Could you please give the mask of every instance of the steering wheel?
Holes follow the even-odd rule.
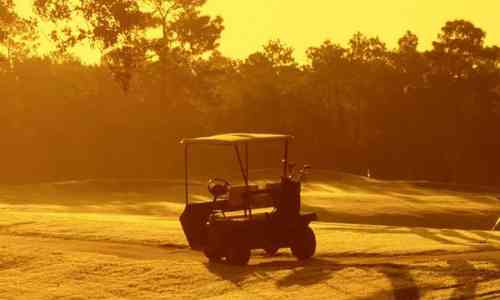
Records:
[[[227,193],[228,193],[229,189],[230,189],[231,185],[227,180],[219,178],[214,178],[209,180],[208,185],[208,191],[214,196],[214,200],[219,197]]]

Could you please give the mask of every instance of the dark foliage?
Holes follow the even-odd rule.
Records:
[[[123,1],[130,6],[127,10],[112,6],[100,11],[93,0],[81,1],[80,13],[97,23],[78,34],[58,32],[62,48],[71,47],[79,38],[92,40],[101,45],[105,54],[102,66],[85,66],[75,60],[43,58],[19,54],[7,64],[2,62],[5,33],[0,32],[0,135],[1,139],[0,178],[2,182],[98,177],[145,177],[178,176],[182,171],[182,150],[178,142],[181,137],[236,131],[271,131],[294,134],[298,139],[292,154],[296,160],[310,162],[317,168],[329,168],[363,174],[369,169],[372,176],[383,178],[418,179],[500,186],[500,109],[500,48],[484,46],[485,33],[469,22],[461,20],[446,23],[430,51],[417,51],[418,37],[409,31],[399,41],[399,49],[388,50],[382,41],[356,33],[347,47],[328,41],[307,51],[308,63],[300,66],[293,58],[293,50],[279,41],[271,41],[258,52],[241,61],[230,59],[215,51],[223,20],[201,15],[197,9],[204,1],[150,1],[159,5],[155,15],[142,13],[134,1]],[[66,1],[38,0],[40,14],[61,20],[77,13]],[[159,39],[144,40],[141,32],[149,27],[159,27],[164,33]],[[172,4],[178,17],[170,19],[165,15],[169,7],[161,5]],[[101,12],[112,14],[113,9],[120,11],[114,20]],[[104,1],[102,5],[115,5],[113,1]],[[123,12],[134,16],[126,19]]]

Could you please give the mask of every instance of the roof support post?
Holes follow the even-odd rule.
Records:
[[[240,167],[241,172],[248,192],[248,183],[249,185],[248,178],[248,156],[247,158],[248,153],[247,144],[245,144],[246,162],[245,160],[246,167],[246,171],[241,157],[238,144],[236,143],[235,142],[234,147]],[[250,205],[249,200],[248,198],[244,198],[245,203],[246,207],[245,206],[244,213],[246,217],[247,215],[251,218],[252,217],[252,213]]]
[[[189,187],[188,178],[188,144],[184,144],[184,157],[185,165],[184,163],[185,175],[185,202],[186,206],[188,205],[189,201],[189,196],[188,185]]]
[[[248,142],[245,142],[245,160],[246,174],[247,182],[249,179],[249,157]]]
[[[288,174],[288,140],[287,138],[284,142],[284,150],[283,167],[283,177],[286,178]]]
[[[236,153],[242,175],[246,186],[248,186],[248,178],[247,173],[245,170],[245,168],[242,161],[239,149],[238,144],[234,144],[234,148]]]

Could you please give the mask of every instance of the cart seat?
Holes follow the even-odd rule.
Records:
[[[271,213],[260,213],[252,214],[251,216],[247,215],[247,216],[243,215],[227,216],[218,215],[212,217],[214,221],[219,222],[261,222],[270,220],[272,218]]]
[[[248,191],[252,191],[257,190],[257,186],[255,185],[250,185],[248,186],[243,185],[239,186],[233,186],[229,189],[228,196],[227,206],[227,210],[235,210],[244,209],[247,204],[246,202],[245,204],[245,196],[244,196]]]
[[[223,205],[223,210],[228,211],[232,211],[245,210],[251,208],[263,208],[274,207],[276,203],[276,200],[279,196],[272,190],[267,188],[265,189],[259,189],[257,185],[251,185],[247,186],[244,185],[240,186],[234,186],[229,190],[227,198]]]
[[[228,222],[255,222],[253,223],[267,222],[273,220],[283,219],[273,212],[269,213],[269,212],[262,213],[252,214],[252,216],[236,215],[238,216],[214,216],[214,221],[223,223]],[[297,218],[308,223],[317,220],[317,216],[316,213],[310,212],[301,212]],[[296,218],[287,218],[288,221],[291,221]]]

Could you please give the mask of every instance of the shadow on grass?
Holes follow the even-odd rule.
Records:
[[[307,286],[326,281],[332,277],[333,273],[346,267],[345,265],[341,265],[329,260],[317,258],[312,258],[306,261],[298,261],[294,259],[265,262],[246,266],[233,266],[224,262],[218,263],[207,263],[206,266],[209,271],[225,280],[227,280],[238,286],[249,276],[255,276],[264,280],[273,280],[278,287],[287,287],[296,285],[303,286]],[[288,275],[276,281],[270,273],[286,270],[292,271]]]
[[[304,191],[321,192],[332,195],[332,199],[323,199],[332,207],[327,209],[304,205],[305,209],[318,212],[321,220],[327,222],[338,222],[368,224],[446,228],[479,229],[490,229],[500,215],[500,202],[492,197],[481,194],[460,194],[444,189],[450,187],[437,184],[399,181],[381,181],[340,173],[319,171],[316,180],[304,185]],[[86,180],[11,186],[7,185],[0,186],[0,203],[12,205],[55,205],[70,211],[113,212],[148,215],[167,215],[180,212],[184,203],[184,187],[183,180],[156,179],[108,179],[106,180]],[[371,195],[387,197],[388,201],[395,201],[405,211],[405,203],[409,205],[421,204],[424,208],[428,202],[421,200],[422,196],[456,196],[458,200],[476,201],[494,208],[498,201],[499,209],[485,212],[478,210],[467,212],[444,211],[429,204],[430,213],[418,212],[414,215],[410,214],[413,210],[409,206],[407,214],[386,213],[372,209],[370,216],[337,212],[335,208],[335,199],[339,193],[362,193],[367,195],[365,201],[371,201]],[[208,194],[204,180],[198,179],[190,182],[190,188],[193,198],[206,198]],[[357,202],[349,196],[344,206]],[[433,188],[426,188],[426,184]],[[387,201],[378,199],[373,201]],[[314,173],[311,179],[315,180]]]
[[[423,196],[457,195],[470,194],[492,194],[498,197],[500,194],[500,189],[495,187],[481,186],[469,184],[458,184],[438,182],[432,182],[423,180],[417,181],[406,180],[402,181],[394,180],[378,180],[360,176],[336,172],[321,170],[315,170],[308,178],[312,186],[326,192],[333,190],[332,187],[336,190],[341,190],[345,192],[386,194],[389,193],[396,193],[404,195]]]
[[[421,182],[415,182],[413,185],[418,188],[432,189],[443,192],[448,192],[471,193],[487,193],[500,194],[500,189],[496,187],[482,186],[478,185],[466,184],[458,184],[435,182],[423,181]]]
[[[307,261],[283,260],[260,263],[243,267],[233,266],[223,263],[207,263],[206,267],[210,272],[223,279],[231,282],[239,288],[245,288],[245,283],[250,284],[257,280],[261,281],[272,282],[280,289],[296,286],[301,287],[323,284],[336,291],[350,297],[357,299],[380,299],[413,300],[421,299],[425,294],[442,289],[451,289],[451,299],[474,299],[477,295],[478,283],[485,280],[495,280],[500,278],[500,262],[498,257],[482,258],[473,261],[492,263],[495,269],[477,269],[470,260],[458,258],[445,259],[446,265],[409,265],[392,262],[394,259],[387,257],[387,263],[349,263],[318,258],[314,258]],[[376,285],[380,280],[361,282],[364,278],[359,278],[359,273],[352,275],[338,273],[347,268],[353,268],[382,275],[390,284],[390,288]],[[427,274],[432,273],[436,276],[451,276],[456,278],[456,283],[450,286],[445,283],[425,282],[418,283],[414,276],[414,272]],[[355,295],[355,291],[343,286],[335,281],[331,281],[335,273],[343,279],[339,282],[351,282],[366,286],[365,291],[369,291],[370,295]],[[290,271],[283,277],[276,276],[278,271]]]
[[[326,227],[321,230],[336,231],[342,231],[357,232],[371,234],[414,234],[426,239],[434,241],[442,244],[468,246],[476,246],[482,249],[486,248],[488,241],[500,242],[500,236],[484,231],[469,231],[470,235],[466,235],[462,232],[458,230],[447,229],[435,230],[417,227],[413,228],[400,228],[396,227],[378,228],[358,228],[336,227]]]
[[[370,215],[364,215],[358,214],[354,211],[353,213],[339,212],[335,211],[335,208],[329,209],[303,204],[301,208],[305,211],[316,212],[320,221],[325,222],[376,225],[394,226],[415,227],[440,228],[476,230],[490,230],[497,220],[500,213],[500,209],[485,213],[482,211],[471,212],[469,213],[452,211],[420,212],[417,214],[406,214],[375,212]]]
[[[373,265],[343,264],[339,264],[329,260],[314,258],[307,261],[277,261],[261,263],[244,267],[233,266],[223,263],[207,263],[206,266],[209,271],[223,279],[231,282],[238,287],[243,288],[242,283],[250,277],[256,277],[263,281],[273,281],[278,288],[285,288],[295,286],[299,286],[303,287],[318,284],[327,284],[329,287],[347,295],[351,295],[351,292],[333,284],[325,283],[337,272],[347,268],[356,268],[369,271],[374,270],[387,277],[390,281],[393,289],[388,291],[381,287],[371,286],[374,290],[380,290],[366,299],[381,299],[382,294],[387,298],[391,298],[391,294],[397,300],[411,300],[420,298],[421,293],[415,281],[406,266],[394,264]],[[289,270],[289,274],[281,278],[277,279],[273,277],[275,271]],[[345,278],[350,281],[356,281],[356,278]]]
[[[468,280],[466,277],[465,281],[462,277],[457,277],[457,284],[456,282],[457,287],[454,289],[450,299],[474,299],[476,294],[477,286],[477,279]],[[472,273],[476,272],[474,265],[469,262],[465,260],[450,260],[446,263],[453,269],[458,271],[462,273]]]
[[[358,299],[383,299],[406,300],[417,300],[421,298],[422,292],[419,288],[415,280],[411,274],[409,267],[395,264],[387,264],[376,268],[377,271],[385,276],[390,282],[391,286],[391,290],[387,290],[381,289],[373,294],[372,294],[367,297],[357,298]]]
[[[91,180],[19,185],[0,186],[0,203],[15,206],[41,206],[46,205],[55,206],[61,210],[83,212],[105,212],[144,215],[169,215],[181,212],[185,200],[184,191],[184,184],[178,180]],[[191,185],[193,196],[206,192],[205,185],[194,181]]]

